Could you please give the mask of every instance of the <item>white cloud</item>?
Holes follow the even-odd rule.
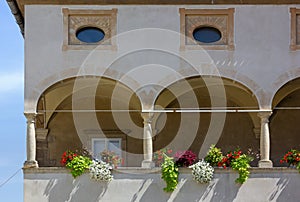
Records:
[[[24,79],[23,72],[21,71],[14,71],[12,72],[0,72],[0,93],[6,93],[11,91],[15,91],[22,90],[24,85]]]

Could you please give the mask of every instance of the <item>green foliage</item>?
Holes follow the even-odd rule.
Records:
[[[175,164],[173,160],[173,158],[171,158],[166,155],[165,155],[164,159],[165,159],[161,166],[162,178],[166,183],[167,186],[164,189],[164,191],[169,192],[171,192],[175,190],[177,186],[178,182],[178,174],[179,176],[178,168]]]
[[[211,145],[211,146],[207,154],[207,155],[204,160],[210,164],[212,166],[218,166],[218,163],[222,161],[223,157],[223,155],[220,148],[216,148],[215,145]]]
[[[66,164],[66,167],[71,170],[71,173],[74,178],[83,174],[85,170],[89,168],[89,166],[92,162],[90,158],[89,157],[81,156],[80,155],[75,157],[71,161]]]
[[[224,156],[221,151],[221,149],[215,147],[215,145],[212,145],[205,158],[205,162],[206,160],[212,166],[224,167],[225,168],[229,166],[231,168],[239,173],[239,177],[236,180],[237,183],[243,184],[248,178],[250,174],[249,170],[250,166],[249,162],[250,163],[253,159],[245,154],[244,155],[240,149],[237,149],[233,152],[228,152],[228,154]]]
[[[300,174],[300,162],[299,162],[296,167],[298,170]]]
[[[249,162],[252,161],[252,158],[251,158],[245,154],[243,154],[238,157],[240,158],[233,159],[230,164],[230,165],[234,171],[235,170],[239,173],[239,177],[236,180],[237,183],[243,184],[248,178],[250,173],[248,169],[250,168],[250,166]]]

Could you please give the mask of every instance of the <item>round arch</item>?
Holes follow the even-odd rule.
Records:
[[[283,155],[291,148],[300,149],[299,135],[300,131],[299,123],[300,115],[300,109],[299,111],[300,103],[300,77],[290,80],[280,87],[278,91],[274,94],[272,102],[273,113],[270,119],[270,127],[271,149],[271,158],[275,166],[283,166],[279,162]]]
[[[71,78],[58,82],[47,89],[40,98],[38,103],[37,110],[38,114],[37,119],[37,130],[44,129],[48,130],[48,135],[43,139],[38,138],[37,145],[37,159],[41,166],[60,166],[59,162],[62,152],[68,149],[74,150],[84,147],[91,151],[93,150],[92,139],[99,138],[120,139],[121,149],[127,166],[128,165],[137,166],[141,160],[138,161],[136,155],[142,153],[143,142],[141,137],[143,129],[142,118],[140,115],[141,105],[139,98],[132,90],[125,85],[117,81],[107,78],[101,77],[87,76],[85,77]],[[75,82],[79,80],[80,85],[74,89]],[[142,158],[142,154],[137,156]]]
[[[198,153],[200,158],[206,154],[207,150],[211,144],[216,144],[225,150],[232,150],[238,146],[246,151],[250,146],[254,150],[258,151],[259,145],[259,141],[256,136],[255,129],[261,128],[259,119],[255,113],[215,113],[207,112],[205,113],[198,113],[193,117],[187,113],[163,113],[157,118],[156,127],[158,133],[154,143],[155,150],[168,146],[178,147],[182,149],[191,149]],[[188,89],[183,86],[182,82],[175,82],[160,93],[155,102],[155,105],[158,105],[165,109],[183,108],[212,109],[211,99],[225,99],[225,105],[221,106],[214,106],[215,109],[238,108],[259,110],[258,100],[251,90],[241,83],[231,79],[211,76],[203,76],[201,77],[191,77],[186,80],[187,85],[190,85]],[[181,148],[184,142],[192,136],[187,148]],[[218,93],[219,88],[223,88],[225,93],[225,97],[221,97]],[[173,144],[177,136],[182,137],[179,142]],[[187,119],[186,126],[182,126],[183,119]],[[195,128],[196,134],[187,134]],[[190,102],[194,97],[196,104]],[[217,93],[210,95],[215,89]],[[208,88],[214,89],[210,92]]]

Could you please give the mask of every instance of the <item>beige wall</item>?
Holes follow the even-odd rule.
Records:
[[[110,201],[114,202],[125,201],[172,201],[176,202],[191,201],[210,201],[214,202],[225,201],[297,201],[300,196],[298,189],[300,181],[300,174],[294,169],[250,169],[251,174],[248,180],[242,185],[237,185],[234,181],[238,176],[237,172],[227,169],[216,169],[214,177],[210,184],[203,184],[197,183],[192,179],[191,170],[187,169],[180,169],[179,181],[178,188],[172,193],[167,193],[162,190],[166,184],[161,178],[159,169],[154,169],[150,170],[146,169],[122,169],[113,171],[114,180],[109,183],[92,181],[89,177],[87,173],[78,177],[74,180],[69,171],[63,168],[60,169],[54,168],[47,169],[42,168],[31,170],[24,170],[24,196],[25,202],[67,201],[84,201],[88,199],[91,201]]]
[[[258,98],[258,102],[262,108],[271,108],[272,97],[280,86],[289,80],[298,76],[297,70],[300,59],[298,51],[293,52],[289,51],[290,37],[290,19],[289,8],[295,5],[264,5],[224,5],[212,6],[208,5],[194,6],[185,6],[181,5],[175,6],[152,6],[148,5],[140,6],[117,6],[72,6],[68,8],[87,9],[106,9],[117,8],[117,34],[123,34],[124,38],[120,38],[117,42],[118,49],[116,52],[102,51],[106,59],[99,58],[99,68],[105,66],[122,54],[129,50],[131,51],[141,47],[163,48],[166,43],[168,47],[167,51],[173,51],[178,52],[179,44],[179,37],[175,35],[150,34],[153,40],[147,36],[147,32],[141,32],[148,38],[147,43],[139,43],[141,33],[133,33],[127,34],[126,31],[143,28],[158,28],[179,32],[180,25],[179,20],[179,8],[183,7],[190,8],[235,8],[234,21],[234,35],[235,51],[209,51],[208,55],[215,64],[220,75],[237,80],[249,87]],[[25,33],[25,112],[31,112],[35,111],[37,101],[42,92],[52,84],[65,78],[77,75],[79,69],[86,60],[91,50],[74,50],[62,51],[63,37],[63,21],[62,8],[69,6],[29,5],[25,7],[26,28]],[[166,79],[171,73],[161,73],[151,76],[153,83],[159,82],[156,78]],[[128,74],[127,69],[120,67],[114,70],[119,73]],[[145,73],[139,73],[139,79],[145,80],[149,74]],[[98,72],[91,69],[87,71],[100,76]],[[134,41],[137,47],[133,47],[128,41]],[[216,74],[206,69],[204,74]],[[177,81],[171,76],[170,82]],[[115,75],[109,74],[113,78],[119,79]],[[130,64],[123,65],[130,68]],[[263,74],[265,79],[260,79]]]
[[[91,75],[98,78],[102,76],[121,82],[138,95],[132,106],[138,106],[138,109],[146,109],[153,104],[163,89],[185,78],[201,75],[220,76],[229,80],[225,86],[230,92],[226,94],[227,98],[237,106],[250,107],[256,107],[260,109],[271,109],[273,97],[281,86],[287,82],[299,76],[300,51],[290,51],[290,16],[289,9],[298,5],[219,5],[215,6],[207,5],[170,5],[166,6],[146,5],[141,6],[119,5],[94,6],[28,5],[25,9],[25,113],[36,113],[39,97],[52,85],[71,77]],[[75,118],[70,114],[45,114],[49,135],[46,142],[38,142],[38,158],[43,160],[47,156],[48,165],[57,165],[61,152],[71,144],[73,148],[89,141],[83,131],[91,129],[100,124],[102,129],[131,129],[127,139],[127,149],[132,153],[142,154],[142,141],[136,139],[142,136],[142,121],[138,114],[131,115],[132,121],[129,126],[125,126],[129,116],[119,115],[121,125],[114,124],[112,116],[106,114],[94,115],[88,114]],[[179,8],[202,9],[235,8],[234,19],[234,50],[186,51],[179,50],[180,42],[180,21]],[[86,49],[78,50],[63,50],[64,28],[62,8],[79,9],[117,9],[117,19],[116,30],[118,37],[116,41],[117,50],[103,50],[92,52]],[[211,124],[209,114],[200,115],[199,124],[192,115],[167,114],[167,123],[164,127],[165,118],[159,118],[157,124],[158,135],[154,140],[154,149],[161,148],[173,139],[173,135],[178,132],[177,125],[183,123],[184,127],[179,131],[181,139],[176,139],[175,147],[180,148],[180,141],[189,133],[193,133],[186,145],[197,152],[201,148],[207,128]],[[238,146],[245,149],[251,147],[256,151],[260,145],[256,139],[252,128],[259,128],[259,121],[254,114],[228,114],[224,120],[224,127],[221,131],[218,144],[226,150]],[[287,147],[293,146],[291,142],[297,142],[298,131],[296,122],[299,111],[274,111],[271,121],[271,151],[272,159],[276,162]],[[74,92],[71,87],[66,95],[60,92],[55,95],[56,102],[47,106],[54,109],[73,109],[70,104],[61,105],[64,100]],[[111,97],[112,87],[106,88],[106,83],[98,97]],[[128,165],[135,165],[142,159],[139,154],[140,159],[134,156],[127,159]],[[131,102],[125,99],[127,94],[120,93],[116,100],[125,101],[120,107]],[[149,49],[159,51],[154,54],[149,51],[141,51],[142,55],[135,55],[130,53],[143,49]],[[102,99],[99,106],[110,106],[110,99]],[[84,99],[79,102],[85,107],[95,101],[91,98],[88,105]],[[78,90],[95,93],[88,87],[82,90],[79,85]],[[294,106],[294,101],[285,100],[288,106]],[[184,60],[189,62],[191,67],[186,68],[183,64]],[[236,88],[235,82],[242,84],[242,88]],[[282,134],[288,134],[288,138],[282,140]],[[282,148],[282,141],[287,141],[286,146]],[[252,105],[254,100],[258,100],[256,105]],[[195,133],[190,131],[191,127],[195,129]],[[159,65],[152,65],[153,60]]]

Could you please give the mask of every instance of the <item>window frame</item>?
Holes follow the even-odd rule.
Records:
[[[298,45],[297,42],[297,15],[300,15],[300,8],[298,8],[292,7],[294,8],[290,8],[290,18],[291,22],[290,27],[291,25],[290,32],[290,49],[291,51],[295,51],[300,49],[300,42]],[[299,33],[300,31],[300,26],[299,28]]]
[[[122,138],[102,138],[98,137],[96,138],[92,138],[92,153],[93,153],[95,157],[96,153],[95,155],[95,144],[93,144],[97,141],[101,141],[104,140],[105,148],[105,150],[108,150],[108,145],[110,140],[117,140],[119,141],[120,149],[119,147],[121,156],[123,158],[122,142]]]
[[[196,50],[204,48],[204,49],[211,50],[229,50],[231,51],[235,49],[234,40],[234,14],[235,10],[234,8],[222,9],[189,9],[181,8],[179,9],[180,17],[180,31],[181,35],[180,40],[180,50]],[[186,25],[186,18],[189,16],[204,16],[208,17],[213,16],[223,16],[227,18],[227,22],[225,30],[227,34],[226,36],[223,35],[224,30],[218,28],[217,23],[215,24],[202,24],[203,27],[204,26],[214,27],[216,28],[222,33],[222,37],[227,37],[226,38],[227,44],[218,44],[219,42],[218,41],[213,43],[207,44],[197,42],[193,37],[194,44],[187,44],[186,41],[186,37],[187,39],[186,33],[188,28]],[[200,24],[192,30],[189,30],[192,32],[198,27],[202,26]]]
[[[115,35],[116,37],[117,13],[118,10],[114,8],[110,10],[105,10],[83,9],[76,9],[62,8],[63,18],[63,34],[64,34],[62,50],[64,51],[71,50],[91,50],[96,48],[100,50],[113,50],[113,51],[117,50],[116,40]],[[85,43],[83,42],[78,44],[72,42],[71,38],[77,40],[76,35],[76,31],[83,27],[76,24],[70,25],[70,18],[75,17],[86,19],[90,17],[108,17],[109,21],[108,26],[109,33],[96,23],[92,24],[87,24],[83,26],[91,26],[96,27],[100,29],[105,33],[105,38],[100,41],[96,43]],[[108,44],[103,44],[103,42],[108,42]],[[74,31],[75,29],[75,33],[73,33]]]

